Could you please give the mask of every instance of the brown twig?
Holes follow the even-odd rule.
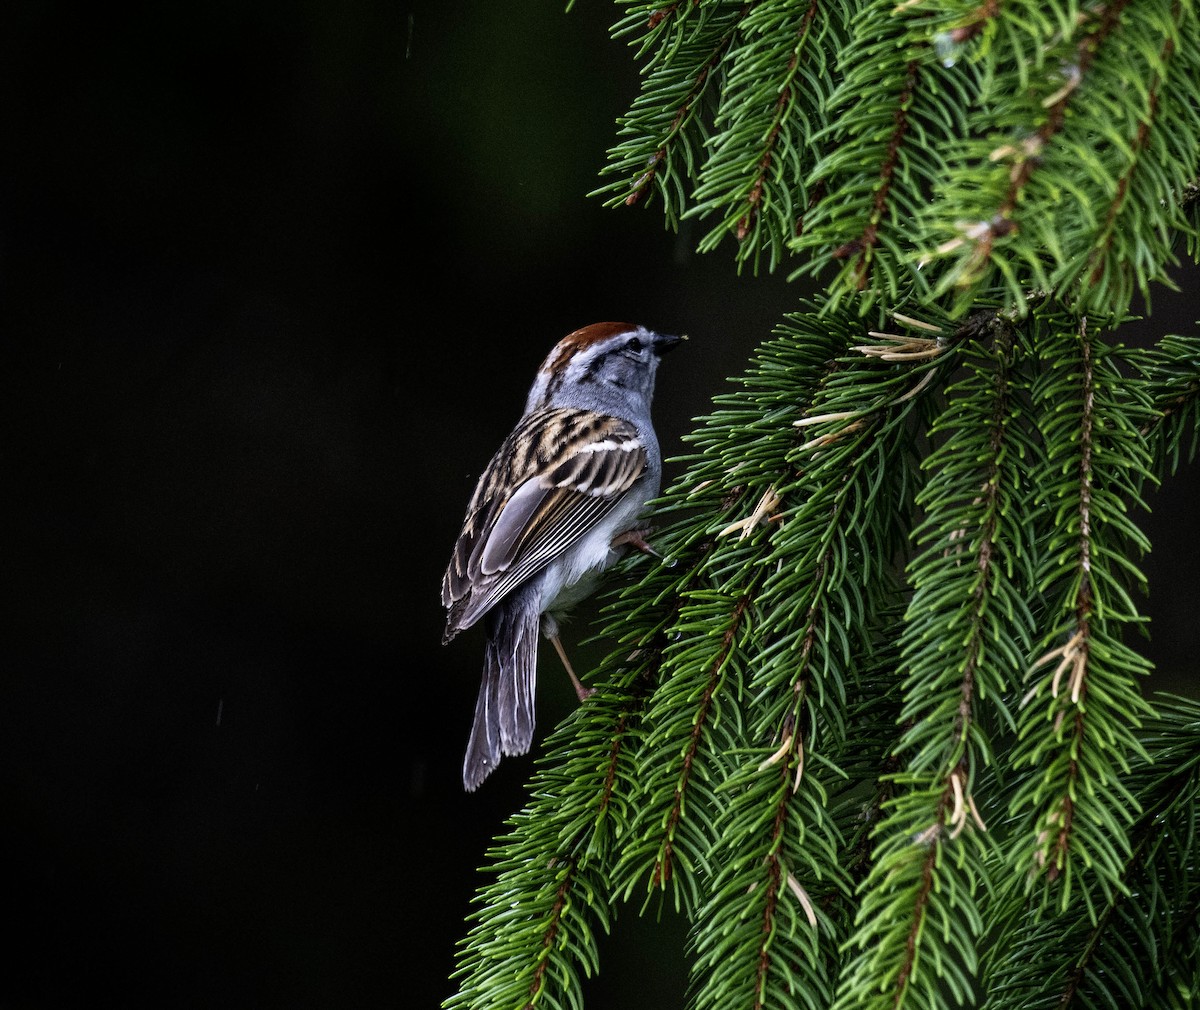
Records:
[[[883,218],[889,193],[899,161],[900,151],[909,126],[908,114],[916,87],[919,62],[911,59],[906,68],[904,80],[893,117],[895,125],[889,138],[885,156],[879,172],[880,181],[874,193],[871,215],[862,233],[858,238],[844,244],[833,251],[832,256],[836,259],[843,259],[857,255],[855,270],[857,288],[863,291],[869,280],[872,250],[878,242],[878,228]]]

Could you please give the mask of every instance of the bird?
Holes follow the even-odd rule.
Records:
[[[462,771],[464,790],[474,792],[505,756],[525,754],[532,745],[539,632],[552,642],[582,703],[592,692],[575,675],[559,637],[559,620],[595,589],[602,572],[632,547],[653,554],[643,513],[659,490],[663,460],[650,412],[660,358],[687,337],[659,333],[635,323],[601,322],[579,328],[559,340],[544,360],[527,395],[524,413],[479,477],[442,582],[441,601],[448,612],[443,643],[482,620],[486,635],[482,678]]]

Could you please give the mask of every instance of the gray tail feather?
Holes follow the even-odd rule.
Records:
[[[482,682],[477,701],[474,721],[463,766],[463,784],[468,791],[474,791],[497,766],[502,755],[521,755],[529,750],[533,737],[539,614],[536,603],[518,597],[494,608],[486,617],[487,638]]]

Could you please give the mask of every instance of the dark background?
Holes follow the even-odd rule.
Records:
[[[273,3],[257,2],[84,11],[53,3],[14,5],[0,43],[2,333],[5,622],[0,730],[0,890],[10,935],[0,973],[0,1007],[434,1007],[450,993],[454,949],[489,841],[521,803],[529,758],[507,761],[476,795],[463,794],[459,774],[482,658],[478,632],[441,647],[440,578],[476,476],[517,416],[536,366],[560,335],[594,320],[625,319],[692,336],[662,369],[656,415],[666,453],[802,292],[779,277],[737,277],[730,255],[693,256],[696,232],[666,233],[658,207],[611,210],[587,196],[638,81],[632,51],[607,37],[618,7],[594,2],[456,5]],[[1195,637],[1194,484],[1175,483],[1156,502],[1150,571],[1159,663],[1172,684]],[[686,981],[679,921],[638,919],[633,908],[604,947],[605,975],[589,986],[590,1006],[679,1006]],[[567,681],[546,662],[538,702],[542,732],[575,704]],[[1195,298],[1163,298],[1154,328],[1189,329]]]

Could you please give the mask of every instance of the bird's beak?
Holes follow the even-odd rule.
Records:
[[[687,339],[687,335],[677,335],[655,334],[653,343],[655,352],[658,356],[661,356],[674,348]]]

